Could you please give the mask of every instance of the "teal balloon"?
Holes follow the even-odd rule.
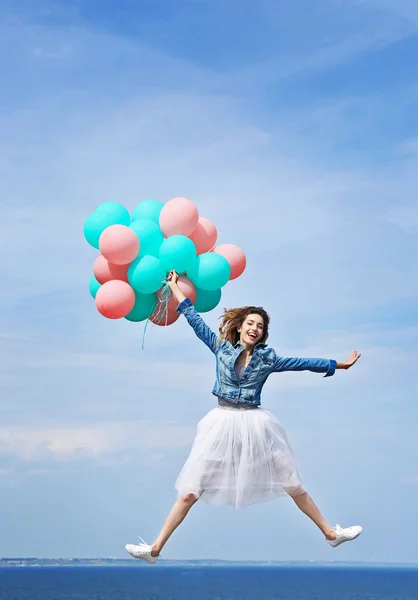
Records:
[[[221,289],[213,290],[203,290],[196,287],[196,294],[197,292],[196,300],[194,303],[194,307],[197,312],[202,313],[208,312],[215,308],[219,304],[221,297],[222,293]]]
[[[197,287],[203,290],[212,291],[219,289],[228,282],[230,275],[230,266],[227,260],[221,255],[211,252],[200,254],[191,268],[187,270],[187,276],[195,285]]]
[[[113,224],[120,224],[128,226],[131,222],[131,218],[129,212],[122,204],[115,202],[104,202],[97,207],[95,212],[104,212],[111,216],[118,221]]]
[[[95,298],[97,293],[97,292],[101,286],[101,285],[95,277],[93,274],[90,279],[89,288],[91,294],[93,298]]]
[[[128,268],[128,278],[129,282],[135,291],[144,294],[151,294],[159,289],[163,284],[166,274],[157,257],[148,255],[134,260]]]
[[[179,273],[183,273],[192,267],[196,260],[196,248],[193,242],[188,237],[181,235],[172,235],[165,239],[161,246],[159,255],[160,261],[166,271],[176,270]]]
[[[155,222],[148,219],[140,219],[131,223],[130,227],[136,234],[140,242],[140,251],[138,257],[141,257],[147,255],[158,257],[161,245],[164,240],[164,236],[159,226]]]
[[[154,222],[159,225],[159,219],[161,211],[164,205],[162,202],[152,199],[141,201],[137,206],[136,206],[132,214],[132,222],[133,222],[139,219],[145,219],[150,220]]]
[[[134,307],[130,313],[123,318],[133,322],[139,322],[144,320],[150,317],[156,306],[157,302],[157,296],[155,293],[149,294],[143,294],[136,292],[135,294],[136,298]]]
[[[125,213],[116,209],[112,210],[111,208],[104,208],[102,204],[98,209],[87,218],[84,224],[84,234],[85,238],[90,245],[99,250],[99,238],[103,231],[108,227],[112,225],[119,224],[128,226],[130,223],[130,217],[128,211],[123,207]],[[114,204],[112,203],[104,203],[107,204]]]

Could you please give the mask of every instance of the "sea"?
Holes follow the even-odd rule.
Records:
[[[143,565],[135,567],[5,567],[0,569],[0,600],[203,600],[418,600],[418,567],[394,567],[262,566],[214,567],[210,566],[160,567]]]

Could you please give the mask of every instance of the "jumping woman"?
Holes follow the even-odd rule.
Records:
[[[156,562],[163,547],[198,499],[217,505],[231,505],[238,508],[288,495],[302,512],[306,514],[323,533],[328,543],[334,547],[358,537],[363,529],[359,526],[342,528],[338,525],[332,527],[325,519],[303,486],[287,436],[279,421],[268,411],[260,407],[261,390],[271,373],[306,370],[333,376],[336,369],[350,369],[361,356],[355,350],[346,362],[317,358],[283,358],[265,344],[268,337],[269,316],[263,308],[250,306],[224,311],[218,336],[208,327],[178,286],[178,274],[173,270],[168,278],[170,288],[179,303],[177,311],[184,315],[199,339],[205,343],[216,357],[216,382],[212,393],[218,398],[218,406],[210,411],[199,423],[191,452],[178,477],[175,486],[178,496],[159,535],[153,544],[127,544],[125,548],[130,555],[152,564]]]

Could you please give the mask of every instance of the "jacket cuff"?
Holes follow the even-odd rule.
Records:
[[[336,368],[336,360],[331,359],[330,361],[330,365],[328,370],[324,377],[326,377],[333,376],[335,372]]]
[[[184,310],[190,306],[192,306],[192,303],[189,298],[185,298],[185,300],[184,300],[180,303],[179,304],[176,309],[176,312],[180,314],[184,312]]]

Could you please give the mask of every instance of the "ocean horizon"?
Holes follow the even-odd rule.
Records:
[[[303,567],[316,566],[320,567],[369,568],[405,568],[418,569],[418,562],[409,562],[373,560],[363,561],[323,560],[291,560],[287,561],[279,560],[227,560],[209,558],[205,559],[174,559],[160,558],[152,568],[165,566],[182,567],[195,566],[202,567],[206,566],[221,567],[261,567],[265,566],[280,567]],[[0,567],[27,566],[79,566],[113,566],[117,567],[124,566],[149,566],[146,562],[130,558],[108,557],[0,557]]]

